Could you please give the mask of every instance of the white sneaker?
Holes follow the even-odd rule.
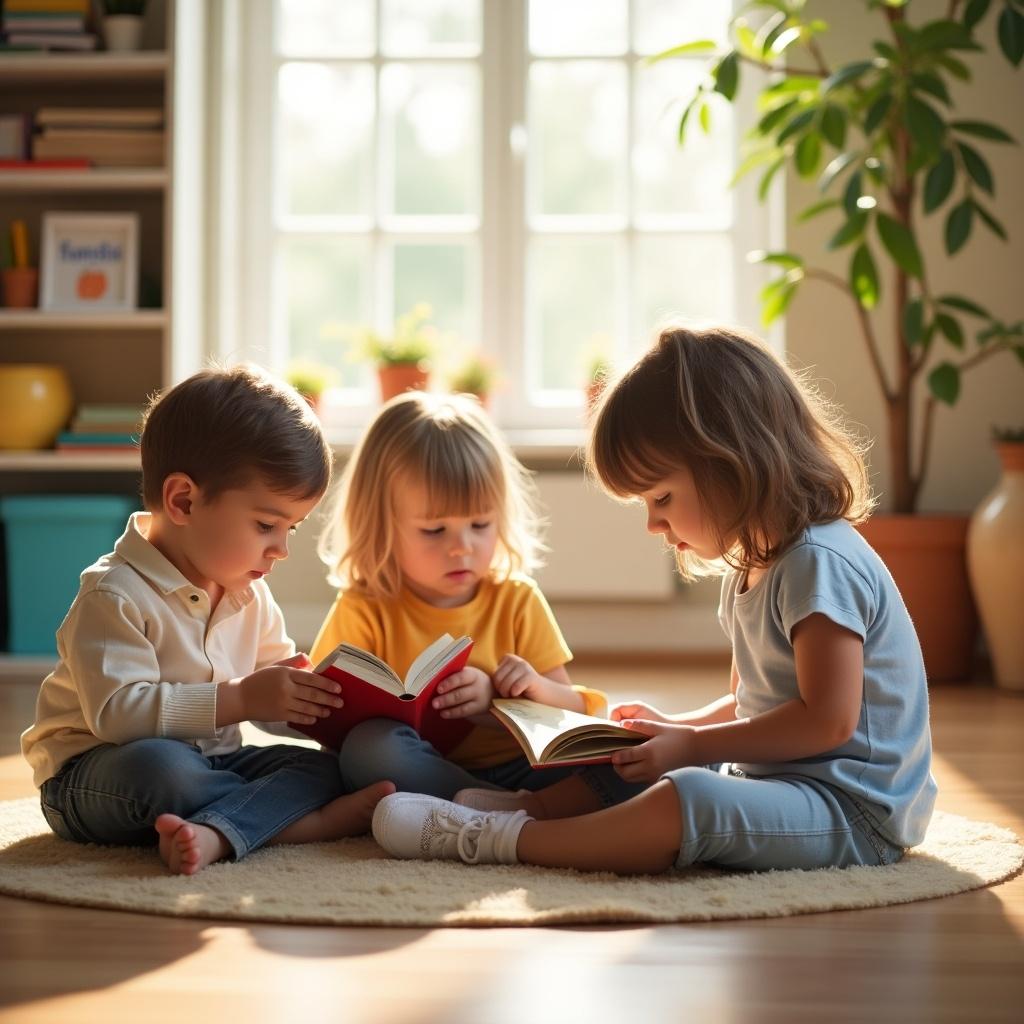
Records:
[[[530,791],[522,789],[514,791],[483,788],[466,788],[457,792],[453,798],[455,804],[483,811],[491,810],[509,812],[526,809],[523,802],[532,796]]]
[[[492,812],[484,813],[431,796],[411,793],[396,793],[385,797],[378,802],[373,815],[372,830],[374,838],[391,855],[406,859],[460,859],[467,864],[490,863],[517,864],[516,845],[521,828],[531,819],[524,810],[511,813]]]

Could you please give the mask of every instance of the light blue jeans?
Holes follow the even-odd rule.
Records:
[[[679,800],[682,825],[682,841],[676,868],[702,862],[735,869],[761,870],[808,869],[862,865],[876,866],[896,863],[906,852],[880,834],[870,810],[842,791],[804,776],[789,775],[749,777],[729,764],[677,769],[662,776],[674,785]]]
[[[256,849],[294,821],[345,793],[334,755],[293,745],[245,746],[232,753],[207,757],[195,746],[173,739],[147,738],[120,745],[102,744],[65,763],[57,774],[42,785],[40,795],[43,814],[52,830],[63,839],[86,843],[129,845],[155,845],[159,839],[153,825],[159,814],[168,813],[217,829],[231,846],[235,860]]]
[[[348,733],[339,752],[339,762],[342,779],[346,787],[357,789],[381,780],[392,780],[399,791],[423,793],[451,800],[460,789],[474,787],[508,790],[523,789],[537,791],[572,775],[578,775],[597,794],[604,808],[619,803],[641,792],[646,786],[622,781],[610,766],[603,765],[533,769],[525,756],[488,768],[471,771],[447,760],[412,728],[394,720],[378,718],[364,721]]]

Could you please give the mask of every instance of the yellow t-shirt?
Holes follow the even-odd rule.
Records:
[[[514,575],[506,581],[483,580],[473,600],[456,608],[440,608],[430,605],[406,589],[395,600],[374,599],[356,589],[340,590],[309,655],[317,663],[342,641],[364,648],[387,663],[403,678],[417,655],[444,632],[456,637],[468,634],[475,643],[468,663],[491,675],[504,655],[510,653],[526,659],[539,674],[545,674],[570,661],[572,657],[547,602],[536,583],[525,575]],[[472,771],[510,761],[522,753],[517,743],[504,730],[476,727],[449,756],[450,760]],[[602,692],[574,686],[583,696],[588,714],[604,714],[608,703]]]

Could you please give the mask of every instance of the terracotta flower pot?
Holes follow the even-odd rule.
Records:
[[[968,582],[965,548],[968,517],[952,515],[894,515],[876,514],[858,529],[883,560],[897,584],[915,626],[921,644],[927,676],[931,682],[969,679],[972,673],[978,632],[977,614]]]
[[[973,591],[978,604],[990,654],[996,684],[1007,689],[1024,691],[1024,443],[1003,442],[996,445],[1002,466],[1002,475],[994,489],[985,497],[971,518],[967,541],[968,564]]]
[[[382,403],[409,390],[425,390],[429,379],[429,372],[419,364],[390,364],[378,366],[378,372]]]

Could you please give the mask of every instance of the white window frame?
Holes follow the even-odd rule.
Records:
[[[272,181],[276,126],[266,130],[274,105],[273,0],[224,0],[215,61],[237,70],[239,82],[232,82],[230,71],[221,72],[222,90],[217,121],[222,131],[213,178],[225,183],[214,196],[212,309],[207,323],[214,327],[211,349],[216,356],[280,366],[285,363],[286,309],[280,292],[285,280],[271,258],[274,237]],[[483,44],[479,60],[482,82],[480,265],[477,282],[480,347],[497,361],[504,383],[491,410],[500,425],[530,444],[543,444],[542,437],[578,433],[583,424],[579,407],[530,404],[525,393],[527,236],[526,163],[514,141],[525,131],[527,93],[526,0],[483,0]],[[730,233],[733,242],[734,322],[763,335],[758,294],[768,278],[764,267],[748,263],[749,250],[783,247],[784,176],[778,175],[764,204],[756,196],[757,175],[753,173],[731,190],[734,213]],[[326,423],[333,440],[344,440],[365,424],[376,408],[376,395],[352,391]],[[737,154],[743,128],[756,118],[755,98],[767,74],[746,64],[733,120]],[[373,308],[381,327],[390,323],[390,297],[380,288]],[[781,352],[785,337],[778,321],[767,337]],[[638,55],[630,52],[601,58],[625,61],[632,76]],[[632,329],[628,311],[624,309],[619,334]],[[622,237],[627,243],[634,231],[628,222]],[[385,60],[378,51],[372,60],[378,68]],[[430,234],[415,235],[415,241],[430,241]],[[639,338],[623,339],[634,347]]]

